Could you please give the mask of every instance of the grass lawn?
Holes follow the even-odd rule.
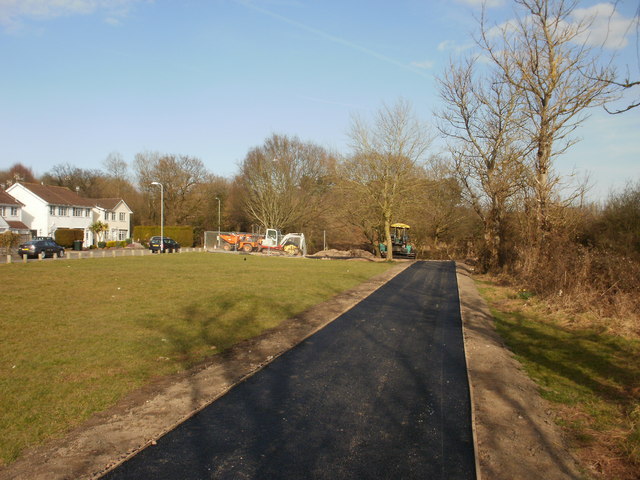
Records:
[[[389,267],[386,263],[330,261],[270,257],[194,253],[168,255],[78,260],[63,260],[0,265],[3,290],[0,305],[0,465],[12,462],[26,447],[62,434],[94,413],[113,405],[125,394],[153,378],[183,370],[243,339],[254,336],[296,314],[366,280]]]
[[[559,422],[570,435],[579,455],[593,472],[601,473],[603,478],[636,479],[640,466],[640,340],[612,335],[604,331],[578,327],[576,319],[560,312],[550,312],[546,305],[527,292],[517,292],[511,289],[497,286],[489,281],[482,281],[478,284],[481,293],[491,307],[498,331],[531,378],[539,385],[541,394],[556,406]]]

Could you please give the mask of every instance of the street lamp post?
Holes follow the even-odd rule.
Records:
[[[161,236],[160,253],[164,253],[164,234],[163,230],[164,218],[164,212],[163,191],[164,189],[162,184],[159,182],[152,182],[151,185],[155,185],[160,186],[161,194]]]
[[[220,244],[221,225],[220,218],[221,217],[220,212],[220,205],[221,203],[219,197],[215,197],[218,202],[218,230],[217,243],[216,248],[219,248]]]

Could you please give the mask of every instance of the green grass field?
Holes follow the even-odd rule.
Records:
[[[3,289],[0,306],[0,465],[11,462],[27,447],[62,434],[94,413],[115,404],[123,395],[156,377],[184,370],[243,339],[255,336],[300,312],[364,281],[390,267],[384,263],[335,261],[198,253],[184,253],[172,255],[36,262],[0,266]]]
[[[539,385],[541,395],[558,407],[558,422],[569,433],[580,456],[588,463],[600,465],[606,478],[634,478],[640,466],[640,340],[610,334],[606,330],[581,327],[579,322],[562,312],[550,312],[544,303],[531,296],[483,281],[479,285],[480,291],[491,307],[497,330],[520,362],[529,376]]]

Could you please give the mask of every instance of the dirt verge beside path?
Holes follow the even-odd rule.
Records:
[[[569,451],[558,426],[554,422],[552,412],[547,402],[539,396],[537,387],[522,370],[495,330],[493,319],[484,301],[480,296],[471,277],[471,271],[464,264],[457,264],[457,274],[469,377],[471,390],[477,450],[476,454],[482,479],[487,480],[537,479],[552,480],[565,480],[586,478],[580,472],[576,461]]]
[[[279,326],[258,337],[241,343],[197,369],[160,380],[129,395],[115,407],[96,415],[62,439],[26,452],[17,461],[0,471],[0,480],[31,480],[94,479],[133,455],[224,394],[233,386],[335,319],[408,267],[412,262],[403,262],[366,282],[308,310],[299,316],[286,320]]]

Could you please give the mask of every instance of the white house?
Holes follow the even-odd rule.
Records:
[[[35,236],[53,236],[58,228],[80,229],[84,232],[84,245],[90,245],[94,243],[94,234],[89,229],[89,225],[99,220],[110,225],[104,240],[123,240],[130,237],[130,217],[132,212],[122,199],[94,199],[83,197],[66,187],[52,186],[34,183],[19,182],[10,186],[5,192],[22,204],[22,220]]]
[[[0,234],[9,231],[25,236],[30,234],[29,227],[22,222],[22,210],[23,204],[2,190],[0,190]]]
[[[131,233],[130,228],[132,211],[124,201],[118,198],[105,198],[101,199],[95,199],[96,205],[94,208],[94,221],[101,221],[109,225],[109,229],[106,233],[106,240],[117,240],[121,241],[131,237]]]

